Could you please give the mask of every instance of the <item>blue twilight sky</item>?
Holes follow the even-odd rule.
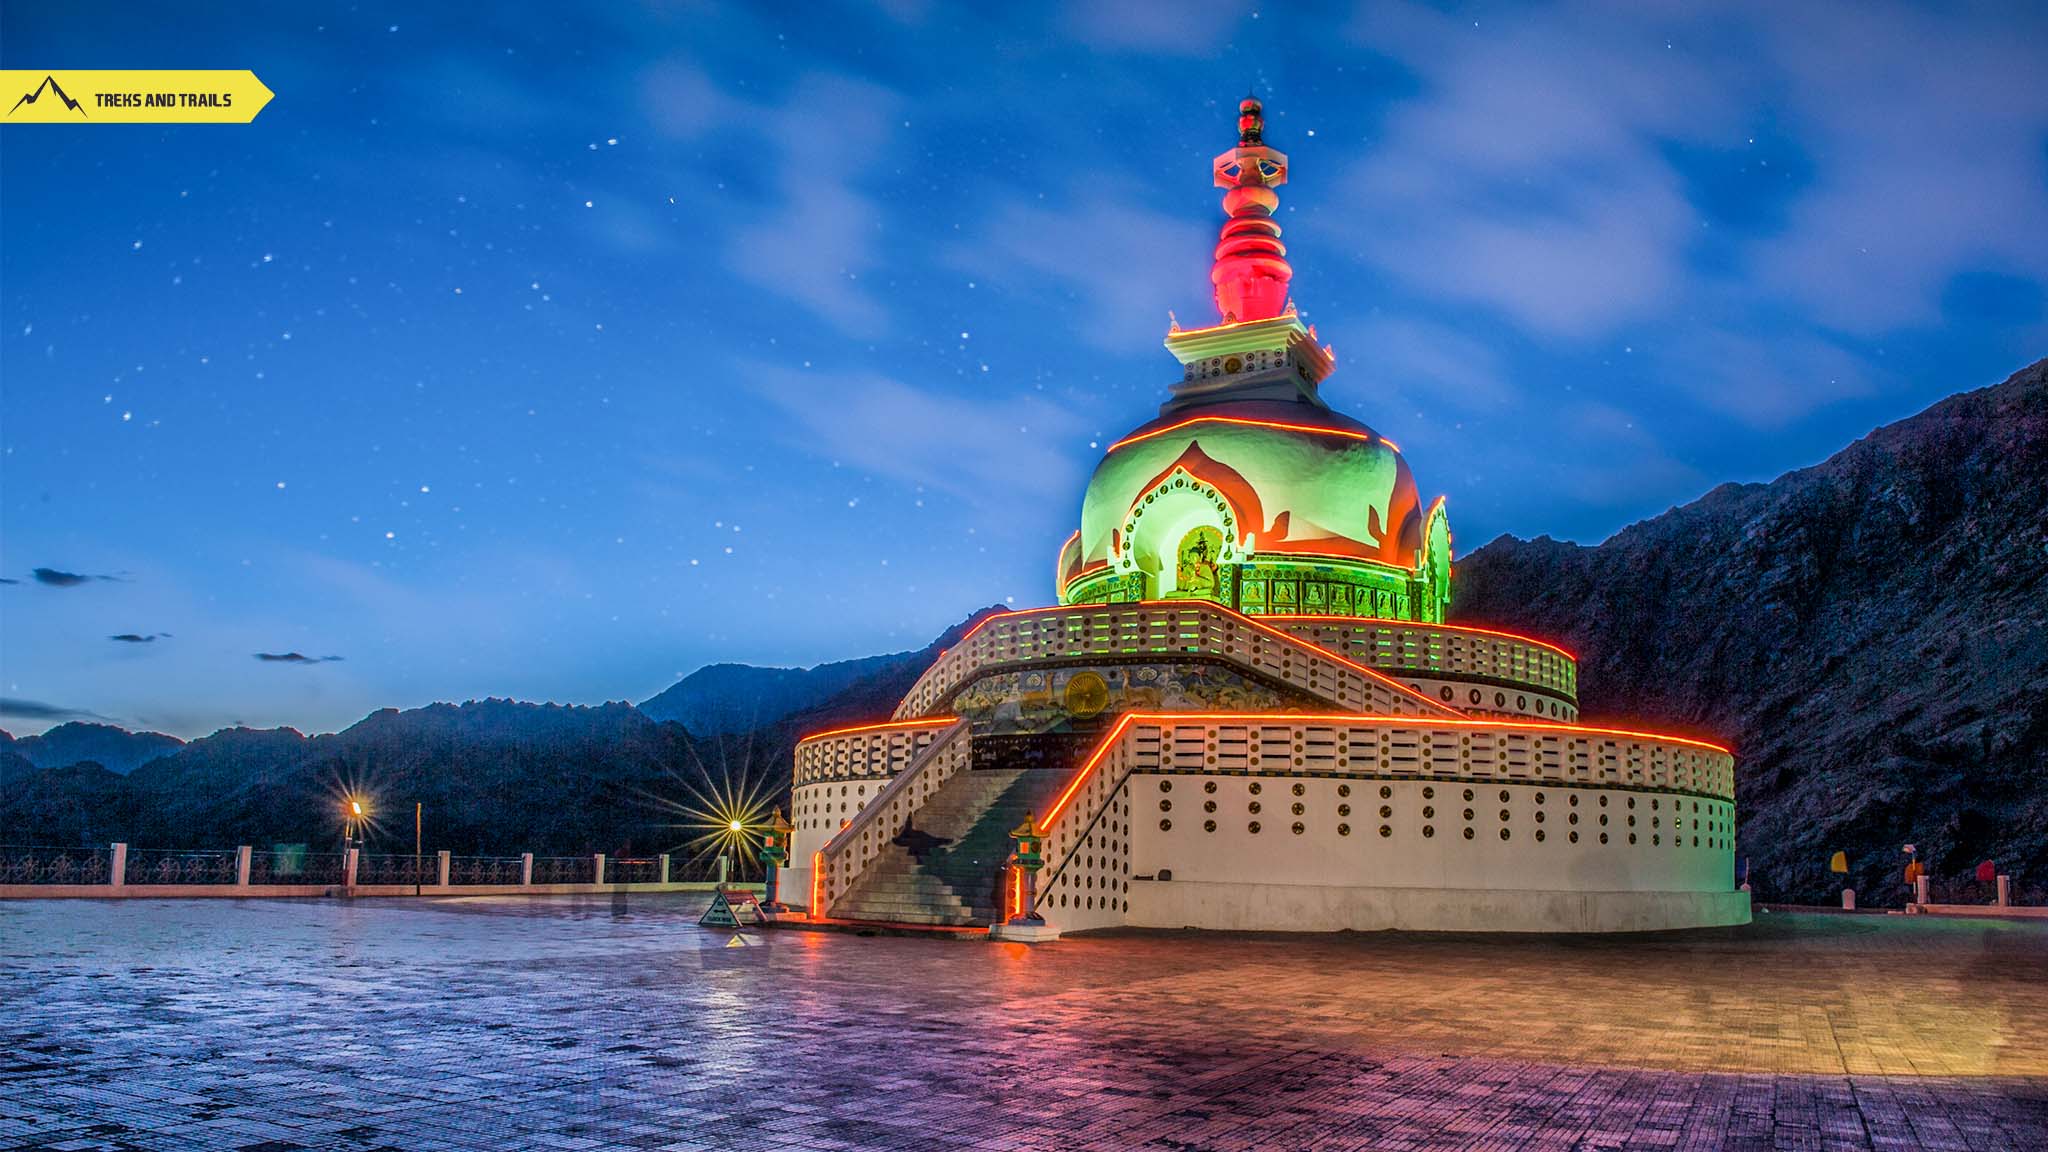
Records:
[[[981,604],[1049,602],[1054,558],[1100,446],[1151,415],[1178,369],[1160,346],[1170,308],[1187,322],[1211,320],[1206,267],[1220,212],[1207,161],[1232,142],[1235,100],[1254,86],[1294,175],[1281,197],[1298,303],[1341,357],[1326,396],[1403,445],[1427,497],[1446,492],[1461,552],[1504,532],[1592,541],[1728,480],[1767,480],[1952,392],[1997,381],[2048,347],[2048,7],[1849,4],[1264,7],[1136,2],[1029,5],[149,4],[11,0],[0,8],[0,66],[252,68],[277,94],[252,127],[0,127],[0,576],[0,684],[17,734],[77,715],[195,735],[230,722],[335,729],[375,707],[494,695],[581,702],[645,697],[705,661],[804,663],[916,646]]]

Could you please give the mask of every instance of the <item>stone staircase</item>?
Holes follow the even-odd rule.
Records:
[[[1002,913],[1002,867],[1015,846],[1008,834],[1031,812],[1043,811],[1067,781],[1069,771],[1063,765],[1027,768],[973,768],[954,774],[912,818],[916,831],[948,841],[923,851],[920,859],[904,846],[887,845],[846,895],[833,904],[834,919],[959,926],[993,923]]]

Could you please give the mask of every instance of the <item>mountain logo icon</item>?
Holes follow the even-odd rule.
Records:
[[[42,82],[32,91],[20,97],[10,109],[8,114],[10,117],[24,104],[34,105],[46,90],[52,93],[68,108],[83,118],[86,114],[79,102],[71,98],[55,80],[53,75],[46,75]]]

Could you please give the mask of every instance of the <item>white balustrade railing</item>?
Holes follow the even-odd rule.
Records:
[[[1580,785],[1663,791],[1732,803],[1734,796],[1733,757],[1726,749],[1689,738],[1616,729],[1502,720],[1388,717],[1127,713],[1106,733],[1041,822],[1045,865],[1037,905],[1043,913],[1066,884],[1070,899],[1056,917],[1063,929],[1097,927],[1121,922],[1124,895],[1118,880],[1130,847],[1131,812],[1116,809],[1130,775],[1137,772],[1348,776],[1464,783]]]
[[[955,690],[985,670],[999,666],[1108,657],[1122,658],[1210,656],[1281,681],[1342,711],[1384,715],[1462,715],[1458,710],[1422,695],[1388,675],[1257,620],[1212,603],[1191,601],[1112,605],[1080,605],[1022,611],[989,618],[938,659],[915,684],[894,713],[900,719],[943,711]]]
[[[894,778],[917,754],[953,723],[954,716],[936,716],[916,720],[863,725],[820,733],[801,739],[795,749],[792,784],[798,788],[820,783]]]
[[[1470,678],[1521,686],[1560,696],[1576,704],[1577,660],[1563,649],[1540,641],[1479,628],[1372,619],[1355,619],[1321,616],[1274,616],[1261,619],[1274,627],[1393,676]]]

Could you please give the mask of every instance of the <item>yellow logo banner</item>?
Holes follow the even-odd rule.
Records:
[[[0,123],[249,123],[274,95],[250,70],[0,70]]]

